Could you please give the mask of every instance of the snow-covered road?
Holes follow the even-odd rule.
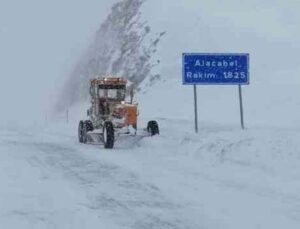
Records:
[[[162,135],[152,138],[144,138],[138,141],[132,139],[128,142],[122,141],[118,143],[115,150],[104,150],[102,146],[77,144],[76,126],[63,127],[58,125],[46,128],[42,131],[21,129],[0,131],[0,228],[71,228],[134,228],[138,229],[227,228],[300,228],[300,135],[298,130],[270,129],[261,129],[241,131],[237,128],[216,126],[206,128],[198,136],[189,131],[177,131],[191,124],[184,120],[166,120],[160,119]]]

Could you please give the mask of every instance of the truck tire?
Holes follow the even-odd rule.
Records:
[[[86,144],[87,142],[87,131],[88,133],[87,127],[88,129],[86,122],[83,123],[82,134],[82,143]]]
[[[94,131],[94,129],[92,121],[88,120],[85,121],[85,122],[87,130],[87,132]]]
[[[147,130],[150,136],[159,135],[159,127],[157,121],[152,120],[154,121],[149,121],[147,126]]]
[[[81,120],[79,123],[78,130],[78,139],[80,143],[83,143],[83,123],[85,123]]]
[[[104,123],[103,130],[103,136],[104,148],[107,149],[112,149],[114,146],[115,136],[114,131],[114,127],[112,123],[113,122],[107,121]]]

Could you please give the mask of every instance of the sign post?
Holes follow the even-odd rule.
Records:
[[[242,95],[242,90],[241,85],[249,85],[249,54],[232,54],[228,53],[224,54],[205,54],[187,53],[183,53],[183,72],[182,76],[184,85],[194,85],[194,94],[195,116],[195,128],[196,134],[198,131],[198,127],[197,94],[197,90],[196,85],[238,85],[239,89],[240,112],[242,129],[246,128],[245,127],[244,122],[244,117]]]
[[[195,132],[198,133],[198,111],[197,96],[197,85],[194,85],[194,101],[195,117]]]
[[[239,99],[240,107],[240,111],[241,125],[242,129],[245,129],[244,120],[243,104],[242,95],[242,87],[243,86],[239,85]]]

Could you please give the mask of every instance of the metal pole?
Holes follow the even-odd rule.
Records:
[[[198,86],[194,85],[194,101],[195,117],[195,132],[198,133],[198,115],[197,100],[197,87]]]
[[[66,115],[66,121],[68,124],[69,120],[69,110],[67,108]]]
[[[241,126],[244,131],[245,127],[244,122],[244,116],[243,105],[242,92],[242,88],[240,84],[239,86],[239,94],[240,110]]]

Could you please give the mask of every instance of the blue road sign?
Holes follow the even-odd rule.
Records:
[[[206,54],[184,53],[183,56],[183,84],[188,85],[202,84],[205,85],[249,85],[249,54]]]

